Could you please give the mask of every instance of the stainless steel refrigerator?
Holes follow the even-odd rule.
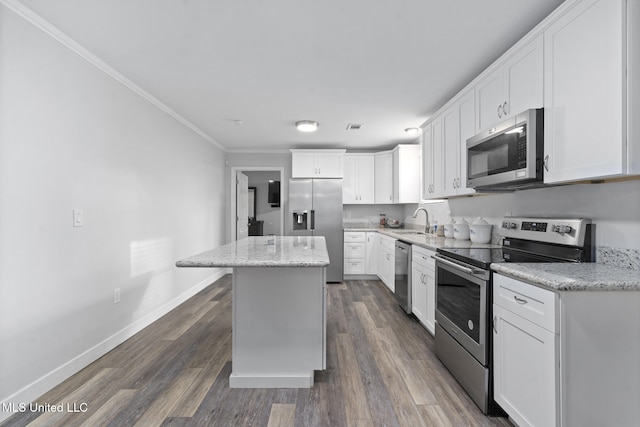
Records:
[[[287,234],[293,236],[324,236],[325,238],[330,260],[330,264],[327,269],[327,282],[341,282],[343,278],[343,223],[342,186],[342,179],[289,179],[289,213],[287,223]]]

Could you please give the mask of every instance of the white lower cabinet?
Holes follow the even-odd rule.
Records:
[[[518,426],[561,426],[565,427],[638,425],[640,418],[640,336],[640,292],[632,291],[581,290],[553,292],[509,277],[493,273],[493,353],[494,399]]]
[[[494,303],[493,309],[496,320],[493,345],[494,357],[494,399],[519,426],[557,426],[556,365],[556,335]]]
[[[520,282],[504,276],[494,275],[493,319],[494,399],[520,427],[529,426],[552,426],[557,425],[557,340],[555,319],[557,299],[555,293]]]
[[[361,276],[373,276],[378,275],[379,241],[379,233],[375,232],[356,232],[350,231],[344,233],[344,276],[354,275]]]
[[[434,252],[418,246],[412,245],[412,281],[411,285],[412,297],[412,312],[431,334],[435,334],[435,261],[431,258]]]
[[[396,239],[384,235],[380,235],[380,240],[378,256],[379,256],[379,264],[378,275],[380,279],[392,292],[395,292],[395,243]]]
[[[343,275],[361,275],[365,274],[366,242],[366,232],[344,232],[344,260],[343,269],[344,267]]]
[[[378,255],[379,237],[379,233],[375,232],[366,232],[366,239],[365,262],[365,274],[370,275],[378,275]]]

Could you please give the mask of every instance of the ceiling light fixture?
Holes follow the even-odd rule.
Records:
[[[416,134],[420,132],[420,128],[416,127],[408,127],[410,128],[405,128],[405,131],[406,133],[411,135]]]
[[[319,125],[318,122],[309,120],[302,120],[296,122],[295,125],[298,130],[302,132],[313,132],[317,130]]]

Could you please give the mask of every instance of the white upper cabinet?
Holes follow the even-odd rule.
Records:
[[[432,122],[429,122],[423,126],[422,135],[422,164],[423,172],[422,195],[422,199],[428,199],[432,197],[431,195],[433,186],[433,172],[432,161],[433,155]]]
[[[638,136],[633,127],[638,125],[639,90],[637,85],[640,78],[640,45],[638,31],[640,24],[640,6],[635,2],[620,0],[585,0],[575,4],[572,8],[549,26],[544,33],[545,65],[544,70],[545,92],[545,183],[555,183],[640,173],[640,155]]]
[[[442,116],[438,115],[423,127],[423,138],[422,142],[423,148],[423,199],[429,199],[444,197],[444,165]]]
[[[375,178],[374,167],[374,154],[353,154],[349,153],[344,155],[343,204],[374,204],[374,182]]]
[[[374,168],[375,172],[374,185],[374,192],[375,190],[374,201],[375,204],[389,204],[393,203],[393,153],[389,151],[374,153]]]
[[[541,108],[543,104],[543,49],[544,45],[542,33],[535,38],[516,50],[501,62],[491,67],[485,76],[480,79],[475,86],[477,95],[477,131],[486,129],[510,116],[518,114],[530,108]]]
[[[421,194],[420,190],[421,178],[421,146],[418,144],[400,144],[393,149],[393,191],[394,203],[419,203]]]
[[[292,149],[292,178],[343,178],[343,166],[345,150],[320,150]]]

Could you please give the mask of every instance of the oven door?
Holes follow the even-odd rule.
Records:
[[[486,367],[488,363],[487,322],[487,308],[490,272],[473,266],[454,261],[439,254],[435,256],[436,260],[436,321],[443,328],[477,360]]]

